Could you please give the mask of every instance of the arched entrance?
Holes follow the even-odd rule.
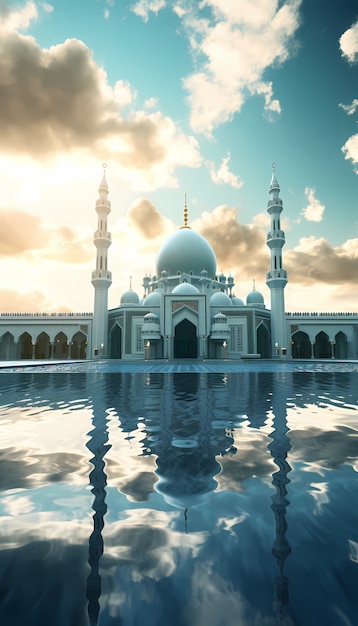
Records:
[[[330,358],[331,356],[331,347],[328,336],[324,331],[320,331],[316,336],[316,358]]]
[[[46,359],[50,358],[50,346],[49,335],[43,331],[37,336],[35,350],[35,359]]]
[[[262,358],[270,358],[270,340],[269,333],[265,325],[262,322],[257,329],[257,353],[261,355]]]
[[[71,359],[86,359],[86,354],[87,344],[86,337],[84,333],[79,331],[72,337],[71,354]]]
[[[20,358],[23,359],[32,359],[33,357],[33,348],[32,339],[31,335],[27,332],[25,332],[20,336],[19,340],[20,346]]]
[[[196,326],[186,318],[175,327],[174,344],[174,358],[197,358],[198,346],[198,341],[196,331]]]
[[[306,359],[311,358],[311,343],[308,336],[305,332],[301,331],[296,331],[292,336],[292,358],[304,358]]]
[[[121,327],[116,323],[111,330],[110,337],[110,354],[111,358],[116,359],[120,359],[122,356],[122,331]]]
[[[347,336],[341,331],[340,331],[336,334],[335,339],[336,343],[335,348],[335,357],[339,359],[347,359]]]

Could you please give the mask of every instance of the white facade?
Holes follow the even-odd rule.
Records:
[[[91,281],[94,288],[94,313],[42,314],[0,313],[0,360],[37,359],[74,359],[109,358],[139,360],[148,359],[194,359],[287,358],[358,358],[358,314],[285,313],[284,291],[289,279],[283,263],[284,233],[281,228],[280,220],[283,204],[279,196],[280,188],[274,171],[271,180],[267,210],[271,220],[267,243],[270,253],[270,267],[266,275],[266,283],[270,289],[271,299],[270,308],[266,307],[263,297],[255,288],[247,295],[245,303],[234,295],[234,277],[217,274],[215,252],[204,238],[189,227],[187,209],[185,205],[183,226],[166,241],[158,252],[156,275],[143,277],[143,299],[130,288],[123,293],[118,307],[108,311],[108,290],[113,282],[109,268],[108,251],[111,244],[111,235],[108,229],[108,218],[111,211],[108,186],[104,170],[95,207],[97,215],[97,228],[94,234],[94,244],[96,251],[96,266]]]

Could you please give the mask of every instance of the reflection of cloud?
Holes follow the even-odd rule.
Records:
[[[35,449],[30,449],[9,448],[0,451],[0,457],[2,470],[0,474],[0,489],[5,490],[28,488],[32,488],[47,484],[60,482],[65,480],[68,482],[71,476],[75,482],[78,475],[87,475],[88,469],[84,457],[78,454],[62,452],[56,452],[40,453]]]
[[[216,478],[219,486],[219,490],[224,491],[241,492],[245,490],[244,485],[245,481],[253,476],[264,477],[271,475],[274,467],[271,459],[267,455],[267,442],[262,438],[258,440],[258,432],[254,431],[255,440],[245,441],[238,436],[235,440],[237,451],[235,455],[231,457],[227,456],[220,458],[221,472]],[[242,434],[240,429],[240,435]]]
[[[317,427],[305,428],[305,430],[290,430],[290,436],[292,447],[291,455],[298,456],[303,462],[317,464],[321,468],[336,469],[345,464],[352,465],[353,462],[358,460],[358,431],[351,428],[342,426],[338,427],[334,430],[321,430]]]
[[[20,496],[12,495],[4,497],[2,501],[5,511],[8,515],[15,516],[22,514],[26,514],[31,512],[35,508],[29,496]]]
[[[121,492],[125,494],[130,501],[140,502],[147,501],[149,498],[150,494],[154,492],[154,486],[158,479],[154,472],[150,472],[142,471],[144,472],[139,472],[134,475],[128,480],[121,480],[119,484]]]
[[[129,568],[133,581],[138,581],[147,578],[158,580],[170,576],[176,568],[176,556],[174,551],[178,548],[195,556],[200,546],[205,542],[206,533],[192,533],[186,536],[185,547],[182,541],[183,533],[173,529],[173,521],[178,517],[178,513],[170,513],[148,509],[137,509],[126,511],[127,518],[111,525],[106,534],[106,547],[103,567],[110,567],[114,565]]]

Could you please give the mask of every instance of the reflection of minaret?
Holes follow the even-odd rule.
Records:
[[[273,378],[273,400],[274,428],[270,436],[272,441],[268,447],[275,463],[279,469],[272,476],[272,483],[276,490],[276,494],[272,496],[272,509],[275,517],[276,533],[276,537],[273,546],[272,552],[275,558],[277,570],[276,585],[276,601],[280,616],[283,617],[283,607],[288,604],[289,600],[288,588],[289,584],[288,578],[284,574],[284,567],[286,558],[291,553],[291,548],[286,538],[287,525],[286,516],[286,508],[290,502],[286,499],[287,491],[286,486],[290,481],[287,475],[292,470],[287,461],[287,455],[291,447],[290,441],[287,435],[288,430],[287,423],[286,398],[285,387],[287,384],[287,380],[278,378],[283,375],[279,373]]]
[[[107,417],[104,406],[96,408],[96,399],[94,399],[93,416],[93,424],[94,428],[89,433],[90,439],[87,444],[88,449],[94,454],[90,461],[93,465],[93,469],[89,476],[90,482],[94,496],[94,501],[92,507],[94,511],[93,520],[94,529],[89,539],[89,557],[88,561],[91,568],[90,574],[87,580],[87,589],[88,611],[89,621],[91,626],[97,626],[100,607],[99,600],[101,593],[101,578],[99,574],[99,562],[103,552],[103,544],[102,531],[104,527],[104,517],[107,511],[107,506],[105,501],[106,495],[107,476],[104,470],[105,465],[104,456],[111,447],[108,443]]]

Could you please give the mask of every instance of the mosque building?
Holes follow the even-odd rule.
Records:
[[[267,235],[267,245],[270,251],[270,264],[266,277],[266,283],[270,291],[270,308],[266,307],[262,294],[253,287],[245,302],[234,295],[234,277],[217,273],[216,254],[206,239],[188,225],[188,211],[185,203],[183,225],[164,242],[157,255],[156,275],[143,277],[143,298],[131,288],[123,293],[116,308],[108,310],[108,291],[112,283],[112,275],[109,269],[108,254],[111,243],[111,234],[108,229],[108,220],[111,209],[108,185],[104,169],[95,208],[97,215],[97,228],[94,234],[94,243],[96,250],[96,266],[92,274],[92,284],[94,288],[94,313],[30,314],[0,313],[0,360],[36,359],[91,359],[104,358],[134,360],[155,359],[198,359],[295,358],[323,358],[358,359],[358,313],[286,313],[284,295],[288,277],[283,261],[284,233],[281,227],[280,219],[283,208],[279,184],[273,167],[267,211],[270,216],[270,229]]]

